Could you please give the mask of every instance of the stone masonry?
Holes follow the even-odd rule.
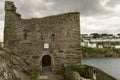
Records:
[[[76,65],[80,65],[80,53],[81,55],[80,46],[80,27],[79,12],[73,12],[56,15],[46,17],[42,18],[36,18],[26,19],[22,19],[20,14],[16,13],[16,8],[13,2],[9,1],[6,1],[5,4],[5,20],[4,39],[4,48],[5,48],[11,53],[17,56],[18,58],[13,57],[11,60],[15,69],[18,71],[27,71],[25,72],[32,70],[41,71],[44,66],[51,66],[51,69],[54,70],[61,66],[63,64],[67,65],[70,64]]]

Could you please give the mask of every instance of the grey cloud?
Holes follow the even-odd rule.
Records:
[[[0,20],[4,20],[4,14],[1,14],[0,19]]]
[[[55,10],[59,12],[62,11],[63,12],[67,11],[65,12],[70,11],[80,11],[81,15],[83,15],[88,16],[102,13],[106,13],[109,11],[106,11],[104,7],[102,7],[101,3],[100,5],[100,0],[65,0],[67,1],[63,0],[50,0],[55,2],[55,4],[52,8],[53,12]]]
[[[4,0],[1,0],[0,5],[0,20],[4,20]]]
[[[43,15],[41,16],[46,16],[55,14],[67,12],[72,11],[79,11],[81,14],[81,16],[91,16],[101,14],[99,15],[108,13],[102,5],[101,7],[100,0],[33,0],[35,1],[31,0],[14,0],[15,4],[18,9],[17,8],[17,12],[21,13],[24,18],[34,17],[32,16],[37,12],[41,13]],[[50,2],[51,2],[55,3],[50,7],[45,4]],[[2,6],[2,10],[0,7],[1,11],[0,9],[0,14],[5,13],[3,12],[4,10]],[[1,0],[1,3],[4,4],[4,0]],[[118,1],[120,0],[116,0]]]
[[[111,33],[115,34],[120,32],[120,27],[119,26],[120,24],[116,24],[107,26],[102,26],[102,25],[105,25],[103,24],[100,26],[102,27],[99,27],[95,29],[96,28],[91,28],[91,26],[87,27],[86,26],[82,26],[81,31],[82,29],[82,33]],[[84,28],[83,29],[83,27],[84,27]]]
[[[18,9],[17,8],[17,12],[24,14],[23,16],[24,18],[33,17],[33,14],[39,11],[40,12],[44,11],[45,9],[47,14],[47,5],[46,7],[45,3],[38,2],[40,1],[38,0],[37,2],[37,0],[33,2],[32,0],[29,0],[29,3],[28,0],[19,0],[21,1],[16,0],[15,3]],[[44,1],[45,0],[43,0],[43,1]]]
[[[120,4],[120,0],[109,0],[107,4],[107,6],[111,6],[112,7]]]
[[[4,8],[3,10],[4,6],[4,1],[2,0],[0,2],[0,7],[1,11],[0,9],[0,14],[3,13]]]
[[[98,14],[105,14],[109,11],[106,11],[104,7],[101,6],[100,1],[101,0],[43,0],[43,3],[42,3],[38,0],[34,1],[34,2],[31,0],[29,0],[29,3],[28,0],[16,0],[15,2],[18,8],[18,12],[23,13],[21,14],[25,14],[23,16],[26,18],[31,16],[32,17],[34,13],[40,11],[38,12],[43,14],[43,16],[44,16],[56,14],[61,13],[74,11],[78,11],[80,12],[82,16],[90,16]],[[48,9],[48,6],[45,4],[49,2],[54,2],[54,5]]]

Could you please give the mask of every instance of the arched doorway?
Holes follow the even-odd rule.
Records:
[[[50,54],[49,53],[45,53],[41,55],[40,60],[40,71],[44,71],[45,68],[49,68],[49,70],[54,70],[55,68],[55,61],[54,57]]]
[[[44,55],[42,59],[42,67],[49,66],[51,66],[51,57],[48,55]]]

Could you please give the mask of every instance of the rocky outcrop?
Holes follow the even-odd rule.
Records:
[[[81,78],[78,72],[74,71],[72,73],[72,79],[70,80],[81,80]]]
[[[0,80],[17,80],[17,78],[16,78],[12,68],[12,66],[9,62],[9,56],[10,58],[9,54],[7,54],[4,50],[0,50]]]

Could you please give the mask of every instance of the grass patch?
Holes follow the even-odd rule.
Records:
[[[64,75],[65,70],[62,68],[55,71],[57,72],[54,72],[58,75]]]
[[[38,74],[37,72],[33,72],[30,76],[30,80],[38,80],[39,75]]]
[[[70,69],[73,71],[75,71],[79,73],[80,75],[81,76],[85,78],[90,78],[89,73],[87,67],[81,68],[77,66],[73,65],[70,65]]]

